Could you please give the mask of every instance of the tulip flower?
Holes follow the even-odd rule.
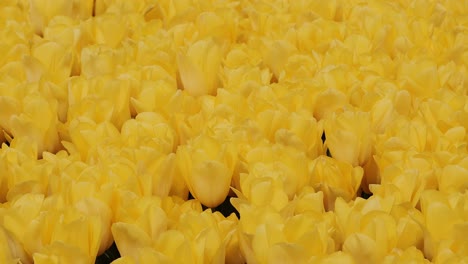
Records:
[[[168,123],[163,116],[156,113],[147,112],[138,114],[135,118],[129,120],[124,123],[121,129],[121,135],[124,142],[131,147],[138,146],[145,146],[152,147],[159,150],[163,153],[171,153],[177,144],[177,137],[176,133]]]
[[[290,114],[286,112],[268,110],[258,114],[257,118],[257,122],[267,138],[272,142],[279,143],[285,146],[290,146],[301,151],[306,152],[309,158],[314,158],[323,153],[323,146],[321,142],[322,128],[321,123],[317,123],[315,119],[311,115],[303,113],[301,114],[294,113]]]
[[[221,61],[221,50],[213,39],[204,39],[196,42],[189,46],[186,53],[179,53],[177,57],[177,63],[179,70],[180,78],[182,82],[183,88],[189,94],[193,96],[197,96],[215,93],[218,86],[218,72]]]
[[[223,143],[216,140],[208,135],[202,134],[185,145],[178,148],[176,161],[190,191],[195,198],[199,199],[202,204],[210,207],[214,207],[220,204],[228,194],[233,172],[237,157],[237,153],[236,149],[232,143],[228,142]]]
[[[118,131],[115,126],[107,122],[97,124],[92,120],[88,118],[84,117],[85,118],[76,119],[69,123],[69,130],[71,142],[62,142],[67,150],[71,153],[80,153],[82,160],[87,160],[96,155],[95,152],[98,148],[99,145],[103,146],[105,141],[110,142],[112,139],[115,143],[119,141],[119,135]]]
[[[449,192],[462,192],[468,188],[468,159],[466,158],[458,165],[449,165],[444,168],[438,178],[439,186],[439,190]]]
[[[385,129],[389,123],[393,121],[396,117],[396,116],[393,104],[391,100],[389,99],[382,99],[377,102],[376,102],[372,108],[371,113],[372,126],[377,133],[381,133],[385,131]]]
[[[429,259],[441,257],[444,253],[442,248],[444,244],[451,240],[463,239],[462,236],[458,236],[456,232],[461,231],[460,235],[462,234],[466,234],[463,227],[464,216],[463,209],[461,209],[463,203],[466,199],[466,194],[456,193],[448,194],[434,190],[426,190],[421,197],[421,211],[424,217],[425,231],[426,229],[424,240],[424,255]],[[463,247],[459,249],[463,250]],[[455,256],[457,251],[455,250]]]
[[[278,81],[282,73],[284,67],[288,60],[290,56],[296,52],[296,48],[292,44],[287,41],[280,40],[276,41],[270,41],[264,40],[262,44],[263,44],[264,48],[262,50],[264,63],[268,66],[275,77]]]
[[[33,93],[19,100],[9,97],[0,96],[0,108],[2,108],[0,115],[0,125],[8,135],[19,138],[24,137],[28,138],[37,148],[37,155],[41,156],[43,151],[49,151],[54,152],[59,148],[58,135],[58,120],[56,112],[57,105],[48,101],[41,93]]]
[[[61,1],[57,2],[51,1],[45,1],[29,0],[29,11],[30,19],[36,33],[37,34],[42,34],[43,30],[47,26],[49,22],[53,17],[62,15],[63,16],[70,16],[73,11],[73,1]]]
[[[25,247],[30,254],[35,258],[35,254],[50,256],[58,256],[70,260],[75,257],[84,261],[89,261],[97,256],[101,240],[100,239],[103,229],[99,218],[95,216],[84,216],[71,208],[64,211],[57,210],[53,211],[43,211],[30,225],[26,227],[24,238]]]
[[[397,241],[396,222],[394,218],[389,215],[389,211],[392,205],[390,199],[383,199],[372,196],[369,200],[361,201],[356,200],[352,209],[345,205],[344,200],[338,199],[335,206],[335,210],[340,223],[339,226],[343,228],[344,233],[343,251],[353,256],[354,260],[359,263],[364,262],[372,263],[381,261],[396,245]],[[382,204],[376,204],[380,202],[387,203],[386,205]],[[357,227],[354,223],[360,223]],[[345,214],[348,217],[342,218]],[[340,222],[344,220],[348,222]]]
[[[407,203],[401,203],[401,204],[392,208],[391,214],[397,222],[397,248],[402,250],[409,249],[412,247],[414,247],[421,251],[424,249],[424,229],[422,223],[424,222],[424,218],[421,212],[413,207]]]
[[[419,59],[414,61],[406,62],[402,63],[398,70],[398,80],[402,88],[409,91],[411,93],[416,96],[423,97],[430,97],[436,90],[439,86],[439,80],[437,70],[437,65],[434,61],[428,60]]]
[[[335,112],[340,112],[340,109],[347,104],[347,100],[346,95],[342,92],[338,90],[334,89],[327,89],[320,92],[317,96],[315,101],[314,110],[314,116],[318,121],[326,117]]]
[[[248,164],[248,169],[250,173],[249,177],[259,178],[260,177],[269,177],[273,179],[282,182],[284,192],[287,194],[289,199],[292,199],[297,192],[308,182],[308,165],[307,158],[304,153],[293,148],[280,145],[268,145],[266,146],[260,146],[251,150],[247,155],[246,160]],[[280,187],[277,184],[273,184],[276,188]]]
[[[193,203],[167,197],[163,198],[146,197],[144,198],[133,198],[123,202],[118,214],[118,222],[113,225],[112,230],[118,248],[124,258],[129,258],[135,261],[144,260],[161,259],[178,263],[188,259],[194,263],[223,263],[227,261],[231,263],[241,263],[239,262],[231,262],[235,259],[224,259],[228,256],[234,256],[237,249],[234,238],[236,223],[235,217],[224,218],[220,213],[213,213],[209,210],[202,211],[199,203]]]
[[[96,17],[94,19],[90,25],[92,27],[91,32],[93,32],[93,38],[97,44],[99,44],[114,48],[118,47],[126,36],[127,34],[126,21],[125,17],[120,16],[117,14],[107,13]]]
[[[325,156],[320,156],[313,161],[310,165],[310,175],[311,173],[310,183],[315,189],[323,192],[324,196],[324,205],[327,210],[333,210],[336,198],[340,197],[347,201],[349,201],[355,198],[361,184],[361,180],[363,176],[363,171],[361,167],[353,167],[345,162],[341,162]]]
[[[283,184],[281,180],[270,177],[260,177],[260,175],[241,174],[240,177],[241,191],[242,189],[242,196],[253,205],[258,206],[263,206],[270,205],[279,211],[285,207],[288,203],[288,196],[284,189]],[[268,174],[267,170],[265,169],[264,173]],[[241,195],[239,193],[238,197]]]
[[[367,113],[361,112],[357,112],[345,111],[344,113],[332,116],[325,121],[324,126],[326,137],[326,143],[333,157],[338,160],[346,162],[354,166],[366,164],[371,157],[372,149],[372,139],[370,117]]]
[[[384,1],[258,0],[252,1],[156,0],[0,0],[0,263],[94,263],[114,241],[121,256],[115,263],[424,263],[468,263],[467,191],[468,173],[468,126],[466,32],[467,1]],[[229,201],[234,208],[229,216],[221,215]]]
[[[9,232],[2,227],[0,227],[0,240],[1,244],[0,249],[0,260],[4,263],[31,263],[30,259],[25,252],[21,244],[9,234]]]
[[[72,70],[73,62],[73,56],[72,52],[63,46],[59,43],[51,41],[43,41],[45,42],[39,43],[32,47],[32,55],[33,57],[29,60],[37,60],[37,62],[30,61],[33,63],[40,63],[43,72],[42,75],[46,78],[57,84],[62,84],[70,75]],[[36,73],[34,74],[40,77],[41,73]],[[26,59],[25,64],[30,63]],[[35,81],[34,79],[30,79],[30,81]],[[27,67],[30,65],[26,65]]]
[[[390,254],[386,256],[382,263],[390,264],[391,263],[395,263],[409,262],[422,263],[426,264],[431,263],[429,260],[425,259],[423,253],[419,250],[414,247],[408,247],[407,249],[403,250],[396,250],[394,251]]]

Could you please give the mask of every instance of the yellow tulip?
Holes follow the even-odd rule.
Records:
[[[437,70],[437,64],[433,61],[426,59],[420,59],[415,61],[403,62],[398,69],[398,80],[401,85],[403,89],[407,90],[414,95],[420,97],[431,97],[436,90],[439,86],[439,80]]]
[[[330,42],[337,39],[339,40],[344,38],[346,25],[339,23],[335,21],[330,21],[322,18],[318,18],[311,21],[310,20],[300,24],[297,31],[298,37],[298,46],[303,50],[308,52],[312,50],[316,50],[316,54],[322,55],[328,48]]]
[[[294,199],[294,200],[290,202],[288,206],[292,206],[294,210],[294,214],[299,214],[311,211],[316,212],[321,214],[325,212],[324,203],[324,194],[320,191],[316,192],[311,186],[304,186],[301,190]]]
[[[61,44],[56,42],[50,41],[44,41],[33,46],[31,50],[32,57],[29,59],[32,63],[40,63],[40,67],[45,72],[41,73],[34,73],[39,77],[43,76],[47,79],[57,84],[62,84],[70,75],[72,70],[73,62],[73,56],[72,52]],[[25,60],[26,67],[29,67],[28,60]],[[30,78],[30,81],[38,81],[39,79],[35,80]],[[37,60],[37,62],[34,62],[30,60]]]
[[[311,115],[303,113],[299,114],[295,113],[290,114],[286,112],[280,111],[267,110],[257,115],[257,122],[268,140],[286,146],[290,146],[300,151],[306,152],[309,158],[314,158],[321,154],[324,154],[323,145],[320,138],[323,132],[322,125],[315,120]]]
[[[6,133],[14,138],[26,137],[37,147],[37,155],[41,156],[43,151],[47,151],[54,152],[60,148],[57,128],[58,126],[57,109],[57,105],[50,101],[38,92],[26,96],[20,101],[10,97],[0,97],[0,107],[4,109],[0,115],[0,125]]]
[[[27,255],[19,241],[16,240],[4,227],[0,226],[0,260],[3,263],[32,263],[30,257]]]
[[[234,92],[238,91],[244,94],[248,93],[256,87],[261,85],[265,85],[269,83],[271,78],[271,74],[268,69],[261,69],[260,67],[256,66],[243,65],[233,69],[228,68],[224,68],[224,70],[221,74],[221,79],[223,83],[223,87],[227,90]],[[249,55],[256,56],[249,54],[245,54],[245,56]],[[240,63],[239,61],[234,63]]]
[[[440,191],[432,190],[425,190],[421,197],[421,211],[424,217],[425,230],[424,247],[424,256],[429,259],[441,257],[440,254],[444,254],[441,247],[444,243],[457,238],[464,239],[456,233],[459,231],[463,231],[460,235],[466,233],[463,228],[463,224],[467,216],[466,210],[462,209],[467,198],[467,193],[454,193],[448,194]],[[460,248],[466,252],[466,249]]]
[[[172,96],[176,94],[178,90],[175,84],[173,84],[171,80],[163,81],[161,80],[157,81],[150,80],[146,81],[142,81],[140,91],[136,91],[137,95],[130,97],[131,107],[135,109],[135,114],[139,113],[155,111],[166,114],[166,111],[171,111],[167,107]],[[169,74],[159,67],[157,67],[152,74],[161,79],[170,78]]]
[[[240,180],[242,195],[246,197],[244,198],[248,201],[253,205],[258,206],[264,206],[269,205],[273,207],[279,211],[285,207],[288,203],[288,196],[283,187],[283,182],[279,179],[272,178],[266,175],[262,177],[258,175],[240,174]],[[266,174],[266,170],[262,172]],[[241,195],[239,193],[238,197]],[[260,169],[256,169],[260,171]]]
[[[193,96],[197,96],[211,94],[215,94],[218,87],[218,74],[221,62],[221,55],[222,57],[221,49],[215,41],[211,39],[204,39],[196,42],[189,46],[185,54],[180,52],[177,57],[177,63],[181,81],[184,89],[189,94]]]
[[[359,189],[363,175],[363,169],[360,167],[353,167],[347,163],[338,161],[332,158],[321,156],[312,161],[309,171],[311,176],[309,184],[319,191],[322,191],[324,195],[324,205],[327,210],[333,210],[336,198],[340,197],[347,201],[349,201],[355,198]]]
[[[422,224],[424,220],[423,214],[417,209],[416,209],[411,205],[407,203],[402,203],[399,205],[397,205],[392,208],[391,214],[397,222],[397,248],[402,250],[409,249],[412,247],[416,247],[419,251],[424,249],[424,228]]]
[[[351,255],[346,253],[342,251],[337,251],[325,256],[314,257],[310,259],[308,263],[314,263],[331,264],[335,263],[338,264],[342,264],[340,263],[347,264],[352,264],[356,263]]]
[[[176,132],[172,128],[165,119],[164,117],[156,113],[147,112],[138,114],[134,119],[126,120],[121,129],[121,136],[126,145],[133,147],[140,146],[145,146],[154,148],[159,150],[163,153],[170,153],[174,151],[178,141]]]
[[[455,165],[449,165],[444,168],[438,178],[439,186],[439,190],[451,193],[452,192],[462,192],[468,189],[468,158],[464,158],[459,164]]]
[[[279,213],[271,207],[255,207],[247,205],[242,205],[238,210],[243,217],[239,223],[239,231],[241,232],[239,235],[240,249],[247,263],[267,263],[267,259],[270,247],[276,243],[285,241],[284,235],[281,229],[284,224],[284,221]]]
[[[346,111],[340,114],[336,114],[331,116],[325,120],[324,127],[326,138],[326,144],[334,158],[340,161],[346,162],[354,166],[363,165],[367,163],[372,157],[372,136],[370,114],[363,112],[358,112]]]
[[[108,122],[105,122],[97,124],[92,120],[86,117],[76,119],[70,122],[69,126],[70,140],[72,142],[61,142],[70,153],[79,153],[83,161],[89,160],[97,155],[96,151],[101,147],[111,143],[118,144],[120,139],[119,133],[116,127],[112,124]]]
[[[244,43],[240,44],[234,44],[226,55],[226,57],[223,64],[226,68],[234,70],[235,69],[250,69],[261,63],[262,57],[261,53],[255,49],[251,49]],[[270,81],[268,78],[268,82]],[[254,77],[256,76],[251,76]]]
[[[26,229],[34,220],[40,213],[42,205],[44,200],[44,196],[40,194],[27,194],[22,196],[10,204],[8,208],[1,213],[0,217],[2,225],[5,229],[17,239],[22,242],[24,247],[25,239],[25,235]],[[25,246],[24,250],[30,254],[31,253]]]
[[[86,116],[95,122],[100,123],[104,121],[111,121],[116,127],[120,129],[123,123],[130,118],[129,98],[130,94],[129,83],[124,80],[119,80],[111,78],[100,77],[89,79],[81,77],[75,77],[70,80],[69,85],[67,121],[71,122],[77,118]]]
[[[287,241],[297,246],[302,249],[302,253],[306,255],[308,259],[317,256],[325,256],[332,253],[336,250],[335,242],[333,237],[335,232],[333,228],[335,221],[333,214],[318,214],[314,212],[308,212],[289,217],[285,222],[284,231]]]
[[[304,153],[293,148],[286,146],[275,144],[276,145],[259,146],[251,150],[246,157],[246,161],[248,165],[249,177],[259,178],[260,177],[269,177],[273,179],[282,182],[283,188],[289,199],[292,199],[297,192],[307,183],[309,177],[308,174],[308,160]]]
[[[329,254],[335,250],[335,244],[332,237],[334,231],[332,227],[334,223],[334,218],[332,214],[322,214],[316,211],[308,211],[295,215],[291,215],[284,210],[280,212],[272,206],[257,206],[235,201],[235,203],[242,216],[239,223],[240,238],[239,239],[241,251],[244,255],[248,263],[281,263],[284,261],[296,261],[305,262],[312,258]]]
[[[396,117],[396,112],[394,108],[393,102],[389,99],[385,98],[380,100],[375,103],[371,110],[371,120],[373,129],[378,133],[381,133],[385,131],[385,129],[389,123],[393,121]]]
[[[421,194],[427,187],[424,177],[415,169],[402,169],[392,165],[391,167],[382,172],[381,178],[382,180],[380,185],[371,184],[369,188],[373,194],[392,197],[399,203],[404,203],[408,202],[415,207],[418,204]]]
[[[409,247],[404,250],[396,250],[392,251],[392,253],[386,256],[382,263],[388,264],[395,263],[410,263],[408,262],[414,263],[427,264],[431,263],[429,260],[425,259],[423,253],[419,250],[414,247]]]
[[[121,255],[122,256],[128,256],[136,261],[139,257],[138,255],[138,251],[145,248],[151,248],[152,244],[151,238],[140,228],[136,225],[119,222],[112,225],[112,233],[116,244]]]
[[[56,16],[70,16],[73,11],[73,1],[47,1],[29,0],[29,12],[30,20],[34,29],[37,34],[41,35],[44,29],[48,24],[51,19]]]
[[[312,74],[314,74],[317,69],[317,63],[316,59],[310,56],[300,55],[291,55],[288,59],[284,67],[284,71],[280,75],[278,81],[282,82],[285,81],[296,81],[309,80]]]
[[[201,39],[211,37],[215,40],[221,42],[230,42],[235,41],[237,36],[235,20],[237,13],[230,10],[226,8],[225,10],[217,10],[217,12],[203,12],[199,14],[195,22],[197,28],[199,32]],[[226,12],[229,10],[230,12]]]
[[[24,236],[24,245],[28,252],[35,258],[36,253],[52,256],[54,255],[60,258],[64,258],[70,261],[74,256],[78,260],[87,262],[96,258],[99,250],[103,228],[98,216],[86,216],[80,213],[75,209],[70,208],[63,210],[56,210],[42,211],[26,228]]]
[[[226,197],[229,191],[234,168],[237,158],[237,152],[235,146],[229,142],[221,142],[217,141],[212,137],[205,134],[202,134],[195,138],[185,146],[180,146],[177,151],[177,163],[188,187],[193,196],[199,200],[203,204],[209,207],[214,207],[220,204]]]
[[[115,48],[121,45],[122,42],[128,33],[126,25],[126,17],[121,15],[115,14],[107,13],[96,17],[93,19],[90,25],[92,27],[91,32],[93,32],[93,38],[97,44],[104,45],[111,48]]]
[[[349,236],[346,240],[343,245],[343,252],[347,253],[353,256],[355,263],[377,263],[381,261],[378,250],[378,244],[368,236],[360,233],[356,233]]]
[[[383,229],[381,228],[392,228],[395,226],[395,220],[388,218],[393,206],[394,199],[390,197],[371,196],[367,201],[361,198],[357,198],[353,201],[347,203],[341,198],[337,198],[335,202],[335,213],[339,235],[337,238],[337,243],[342,243],[353,234],[362,233],[366,233],[368,238],[362,238],[361,236],[355,237],[351,239],[353,245],[361,239],[361,238],[366,240],[370,239],[374,242],[380,241],[380,239],[390,238],[393,240],[385,242],[391,245],[396,244],[396,230],[388,229],[389,233],[382,233]],[[387,249],[383,248],[379,253],[385,253]],[[381,219],[381,223],[374,222],[375,219]],[[373,228],[376,228],[375,233],[373,233]],[[385,247],[386,243],[381,245]],[[364,221],[368,222],[364,225]]]
[[[269,68],[274,75],[277,81],[284,72],[284,68],[290,56],[292,56],[296,51],[296,47],[287,41],[283,40],[272,41],[267,39],[263,40],[261,52],[262,52],[264,62]]]
[[[201,211],[202,206],[169,197],[163,198],[148,197],[140,198],[135,198],[123,201],[122,206],[118,212],[118,222],[113,225],[112,230],[117,246],[123,257],[129,256],[136,261],[145,259],[147,253],[155,254],[164,260],[179,263],[189,260],[194,263],[224,263],[227,256],[235,256],[235,252],[238,251],[233,235],[237,224],[237,219],[233,217],[224,218],[220,213],[213,213],[209,210]]]
[[[34,263],[48,264],[53,263],[53,264],[68,263],[75,263],[80,264],[89,263],[95,260],[79,251],[80,250],[75,247],[66,244],[66,243],[56,241],[52,245],[45,247],[41,253],[33,253],[33,259]]]
[[[126,65],[126,56],[124,48],[120,49],[113,49],[109,47],[101,45],[86,45],[81,51],[81,59],[80,57],[81,65],[81,76],[89,78],[91,77],[104,76],[110,76],[114,75],[117,71],[118,65]]]
[[[397,239],[396,228],[396,220],[386,212],[376,210],[367,212],[363,211],[361,215],[354,215],[353,220],[361,224],[359,224],[357,232],[353,232],[346,237],[343,244],[343,251],[352,255],[356,263],[380,263],[386,255],[396,246]],[[352,225],[352,223],[346,223],[346,225]]]
[[[110,206],[106,204],[98,199],[91,197],[85,198],[77,202],[74,206],[76,209],[78,211],[87,217],[97,220],[101,230],[100,230],[98,234],[94,234],[95,236],[93,239],[97,240],[98,246],[97,251],[97,255],[101,255],[106,250],[110,247],[113,241],[111,232],[111,228],[112,212]]]

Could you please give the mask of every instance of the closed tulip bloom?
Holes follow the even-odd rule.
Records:
[[[211,94],[215,94],[216,90],[218,87],[218,73],[221,61],[221,49],[213,39],[205,39],[196,42],[189,46],[185,54],[180,52],[177,57],[177,63],[179,68],[179,72],[183,87],[183,89],[187,91],[187,93],[193,96],[197,96]]]
[[[393,166],[385,170],[381,175],[382,181],[380,185],[375,185],[371,184],[369,187],[373,194],[378,194],[385,196],[394,197],[397,202],[404,203],[409,202],[411,205],[416,206],[420,200],[421,194],[427,187],[424,177],[423,173],[422,173],[415,169],[409,169],[398,168],[397,166]]]
[[[57,1],[59,2],[51,1],[45,1],[29,0],[29,13],[31,22],[37,34],[42,34],[44,29],[48,24],[51,19],[56,16],[68,16],[72,14],[73,1]]]
[[[0,249],[0,260],[3,263],[31,263],[30,259],[25,253],[23,248],[17,240],[13,237],[2,227],[0,227],[0,240],[1,244]]]
[[[404,250],[395,250],[390,254],[385,257],[382,263],[389,264],[405,263],[409,263],[409,262],[413,263],[426,264],[432,263],[427,259],[425,259],[423,252],[422,252],[413,246],[414,247],[409,247]]]
[[[402,204],[393,207],[391,213],[391,214],[395,219],[397,223],[397,248],[402,250],[409,249],[412,247],[414,247],[421,251],[424,249],[424,226],[421,224],[425,221],[423,215],[420,210],[416,209],[407,203],[400,203]],[[402,251],[397,251],[398,255]]]
[[[269,68],[274,75],[278,81],[280,77],[283,74],[284,68],[290,56],[296,52],[295,46],[285,40],[271,41],[264,40],[262,44],[263,47],[262,52],[264,62]]]
[[[220,142],[208,135],[202,134],[189,142],[188,145],[179,147],[177,151],[177,163],[188,187],[193,196],[198,199],[203,204],[210,207],[214,207],[220,204],[228,194],[235,164],[237,159],[237,151],[234,145],[229,142]]]
[[[264,173],[263,177],[259,175],[253,174],[252,175],[246,174],[241,174],[240,179],[242,194],[252,205],[259,206],[263,206],[270,205],[279,211],[285,207],[288,203],[288,196],[283,187],[283,183],[280,179],[276,178],[268,177],[268,171],[266,170],[261,172]]]
[[[122,138],[126,145],[133,147],[140,146],[144,146],[153,147],[163,153],[169,153],[173,152],[178,141],[177,135],[173,128],[172,128],[162,115],[152,112],[139,113],[134,119],[127,120],[122,126],[121,133]]]
[[[345,162],[341,162],[326,156],[318,156],[310,165],[310,169],[309,169],[311,176],[309,184],[315,189],[324,193],[324,205],[327,210],[333,210],[336,198],[340,197],[347,201],[349,201],[355,198],[360,186],[363,175],[363,171],[361,167],[353,167]]]
[[[447,192],[462,192],[468,189],[468,158],[464,158],[459,164],[447,165],[438,176],[439,190]]]
[[[398,70],[398,80],[402,88],[409,91],[412,95],[420,97],[431,97],[440,86],[439,81],[437,70],[437,64],[433,61],[426,59],[420,59],[412,61],[404,62],[400,66]]]
[[[55,152],[59,147],[58,128],[57,105],[48,101],[49,99],[38,93],[33,93],[24,97],[20,101],[10,97],[0,97],[0,108],[2,108],[0,115],[0,124],[9,135],[14,138],[26,137],[37,147],[37,155],[41,156],[43,151]]]
[[[465,210],[462,208],[467,196],[466,193],[454,193],[448,194],[440,191],[432,190],[427,190],[422,194],[421,201],[421,211],[424,217],[424,221],[426,233],[424,239],[424,254],[428,259],[436,258],[441,254],[443,254],[443,244],[455,239],[461,238],[457,232],[461,231],[460,235],[462,234],[466,234],[466,228],[462,228],[467,215]],[[461,247],[462,252],[466,251],[466,248]]]
[[[268,110],[258,114],[257,118],[257,122],[268,140],[285,146],[292,147],[300,151],[306,152],[309,158],[314,158],[321,154],[324,154],[323,145],[320,138],[323,132],[322,123],[317,122],[310,114],[302,113],[289,113],[285,111],[278,111]]]
[[[324,122],[324,127],[326,138],[326,144],[329,149],[332,157],[340,161],[346,162],[354,166],[363,165],[367,163],[372,157],[372,139],[371,120],[369,114],[364,112],[359,112],[345,111],[345,112],[331,116]]]
[[[70,75],[72,71],[73,61],[73,55],[70,49],[68,49],[58,42],[50,41],[45,41],[36,44],[32,48],[32,57],[27,60],[25,60],[24,64],[33,63],[39,63],[43,71],[42,76],[51,81],[57,84],[62,84]],[[34,74],[39,77],[42,75],[38,72]],[[35,62],[32,60],[38,60]],[[31,81],[35,81],[32,78]]]
[[[269,177],[281,181],[284,192],[287,194],[289,199],[292,199],[297,192],[304,186],[307,184],[309,178],[308,169],[308,160],[305,154],[297,149],[286,146],[277,144],[273,145],[259,146],[252,149],[247,155],[246,160],[248,164],[248,169],[250,173],[249,177]],[[278,189],[278,185],[274,184]]]

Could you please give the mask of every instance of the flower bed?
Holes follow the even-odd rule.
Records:
[[[0,207],[0,263],[234,263],[468,263],[468,83],[467,79],[468,51],[467,1],[313,0],[215,0],[1,0],[0,5]]]

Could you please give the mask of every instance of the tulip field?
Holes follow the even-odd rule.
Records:
[[[0,264],[48,264],[101,263],[126,264],[166,263],[222,264],[319,263],[327,264],[468,263],[468,0],[0,0]]]

